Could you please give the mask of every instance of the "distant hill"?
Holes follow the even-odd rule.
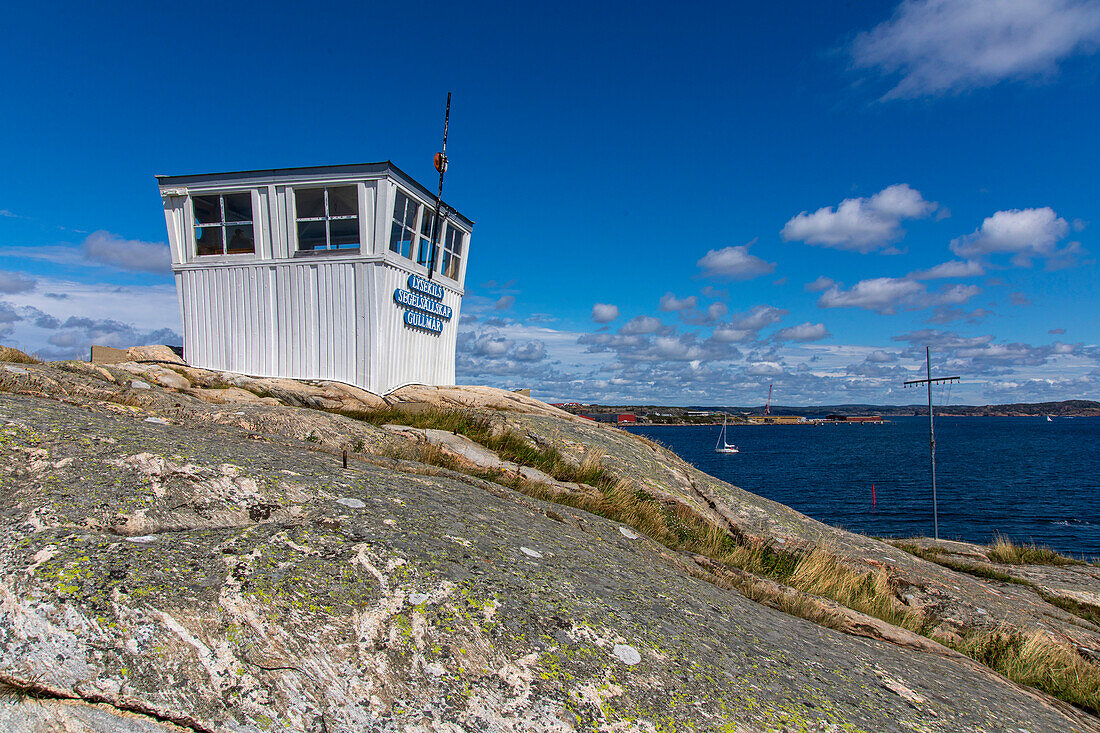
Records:
[[[935,406],[936,415],[948,416],[1024,416],[1083,417],[1100,416],[1100,402],[1088,400],[1067,400],[1055,402],[1023,403],[988,405],[957,405]],[[713,421],[713,414],[695,415],[691,413],[727,413],[731,415],[763,415],[764,406],[705,406],[605,405],[590,404],[576,407],[566,407],[569,411],[583,413],[613,412],[673,418],[678,421]],[[881,415],[885,417],[916,416],[927,415],[927,405],[906,405],[842,404],[837,405],[782,406],[771,406],[771,415],[799,415],[817,418],[829,414],[848,416],[855,415]]]

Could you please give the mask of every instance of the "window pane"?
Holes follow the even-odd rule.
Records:
[[[419,207],[418,203],[408,198],[405,213],[404,225],[410,229],[415,230],[416,226]]]
[[[358,198],[356,186],[343,186],[328,189],[329,195],[329,216],[346,216],[350,215],[354,216],[358,216]]]
[[[253,229],[252,225],[230,225],[226,227],[228,236],[227,249],[228,254],[254,253],[255,249],[253,235]]]
[[[196,255],[220,255],[223,253],[222,242],[222,227],[216,226],[195,227],[196,245]]]
[[[423,237],[419,237],[417,257],[417,263],[426,266],[430,263],[431,244],[430,240]]]
[[[325,217],[324,198],[324,189],[295,189],[295,195],[296,217],[299,219],[306,218]]]
[[[220,196],[194,196],[192,200],[196,224],[202,224],[217,223],[221,222]]]
[[[392,252],[400,253],[400,246],[402,226],[396,221],[391,224],[391,234],[389,248]]]
[[[341,248],[354,248],[359,246],[359,221],[357,217],[353,219],[348,219],[334,220],[329,222],[330,230],[330,246]]]
[[[434,220],[434,211],[426,208],[422,217],[421,226],[421,234],[426,238],[431,238],[432,228],[433,230],[432,224]]]
[[[452,250],[457,255],[461,255],[463,250],[463,233],[457,229],[450,229],[448,233],[448,248]]]
[[[461,258],[457,256],[452,256],[444,273],[448,277],[457,281],[460,271],[461,263]]]
[[[405,212],[409,201],[407,196],[402,192],[399,189],[396,194],[393,217],[394,222],[403,223],[405,222]]]
[[[298,222],[298,250],[326,249],[326,229],[324,221],[313,221],[311,222]]]
[[[224,197],[226,222],[251,222],[253,218],[252,215],[252,201],[251,194],[247,193],[238,193],[234,194],[226,194]]]

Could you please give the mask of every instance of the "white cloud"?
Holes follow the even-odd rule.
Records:
[[[714,329],[713,338],[720,343],[732,343],[748,341],[754,339],[756,335],[756,331],[749,329],[742,329],[729,326],[721,326]]]
[[[953,252],[962,257],[972,257],[994,254],[1013,254],[1013,264],[1019,266],[1029,266],[1032,257],[1050,258],[1071,255],[1079,248],[1072,245],[1060,251],[1056,244],[1068,234],[1069,224],[1049,207],[1032,209],[1017,209],[997,212],[985,219],[980,227],[972,234],[953,240],[950,246]]]
[[[620,315],[620,311],[617,305],[597,303],[593,305],[591,316],[592,320],[600,324],[608,323],[617,319]]]
[[[775,334],[775,339],[781,341],[786,341],[807,342],[821,340],[831,335],[824,325],[820,323],[815,324],[807,322],[802,324],[781,329]]]
[[[513,345],[512,341],[501,335],[491,332],[478,335],[471,345],[471,352],[479,356],[491,358],[500,358],[505,356]]]
[[[920,192],[905,184],[895,184],[870,197],[845,199],[836,207],[823,207],[812,213],[804,211],[789,220],[781,231],[783,241],[802,241],[809,244],[866,253],[885,248],[903,236],[900,224],[902,220],[927,217],[939,204],[924,199]]]
[[[671,291],[660,298],[660,310],[670,312],[681,311],[696,308],[698,303],[698,299],[695,295],[682,299],[678,299]]]
[[[737,314],[731,322],[737,328],[748,329],[756,331],[780,321],[784,316],[788,315],[789,311],[768,305],[759,305],[753,307],[749,312],[742,314]]]
[[[968,285],[956,284],[931,294],[928,297],[922,305],[929,306],[934,305],[938,306],[945,305],[959,305],[968,301],[982,291],[979,287],[972,285]]]
[[[757,362],[750,365],[744,370],[747,375],[757,376],[772,377],[781,375],[785,372],[779,363],[770,361],[764,362]]]
[[[164,329],[178,330],[181,326],[176,289],[174,284],[143,286],[122,286],[106,283],[80,283],[39,277],[36,288],[32,291],[6,296],[6,300],[18,306],[30,306],[63,320],[74,317],[96,320],[118,320],[132,325],[139,331],[154,331]]]
[[[993,85],[1005,79],[1036,78],[1055,74],[1060,62],[1071,55],[1094,51],[1100,41],[1100,4],[1091,0],[904,0],[889,20],[856,37],[850,49],[855,66],[874,69],[892,78],[900,78],[883,99],[910,98],[956,92]]]
[[[547,351],[545,343],[540,340],[533,340],[521,345],[517,346],[512,353],[512,357],[518,361],[531,362],[540,361],[546,358]]]
[[[979,262],[972,260],[952,260],[935,266],[929,269],[912,273],[909,277],[918,280],[973,277],[985,274],[985,270]]]
[[[27,292],[34,289],[36,282],[37,281],[18,272],[0,271],[0,293],[9,294]]]
[[[0,209],[0,217],[11,218],[24,218],[17,214],[7,209]]]
[[[809,292],[818,292],[826,290],[835,285],[835,281],[830,278],[824,276],[820,276],[815,280],[805,285],[805,290]]]
[[[152,343],[180,344],[178,313],[174,287],[121,287],[102,284],[92,285],[60,282],[42,279],[35,291],[6,296],[7,302],[0,302],[0,331],[8,343],[46,359],[87,358],[90,345],[97,344],[121,348]],[[50,297],[64,291],[65,298]]]
[[[911,280],[900,278],[880,277],[861,281],[846,291],[835,285],[823,293],[818,300],[818,305],[825,308],[848,307],[857,307],[888,314],[895,313],[898,307],[924,292],[924,287],[919,283]]]
[[[619,333],[623,335],[640,335],[653,334],[662,329],[662,323],[656,318],[648,316],[637,316],[629,321],[620,328]]]
[[[745,280],[773,272],[777,263],[770,263],[761,258],[749,253],[751,243],[740,246],[730,246],[717,250],[709,250],[702,258],[697,261],[697,266],[701,268],[704,276],[737,280]]]
[[[515,297],[511,295],[505,295],[498,299],[494,304],[494,310],[506,310],[514,305],[515,301]]]
[[[100,230],[89,235],[82,244],[84,255],[89,260],[126,270],[167,274],[170,270],[171,258],[167,244],[124,239],[107,231]]]
[[[866,361],[868,362],[881,364],[886,363],[892,363],[898,361],[898,355],[894,353],[881,350],[876,350],[866,355]]]

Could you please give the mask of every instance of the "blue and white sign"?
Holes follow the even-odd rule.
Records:
[[[453,311],[451,307],[418,293],[408,291],[401,289],[395,289],[393,298],[400,305],[423,311],[443,319],[448,320],[452,317]]]
[[[442,286],[418,275],[412,274],[407,279],[409,290],[396,288],[393,296],[396,303],[411,309],[404,313],[404,321],[407,325],[436,333],[441,333],[445,322],[452,317],[454,311],[451,307],[440,302],[445,294]]]
[[[407,325],[437,333],[441,333],[443,328],[443,321],[425,313],[413,310],[409,310],[404,313],[404,321]]]
[[[413,274],[408,277],[408,285],[409,289],[438,300],[442,299],[444,295],[444,290],[442,286],[419,275]]]

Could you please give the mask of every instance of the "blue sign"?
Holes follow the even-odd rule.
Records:
[[[444,290],[442,286],[419,275],[411,274],[408,278],[408,287],[412,290],[440,301],[444,295]]]
[[[409,310],[404,312],[404,321],[407,325],[437,333],[441,333],[443,328],[443,321],[425,313],[413,310]]]
[[[452,317],[453,311],[451,307],[420,294],[400,289],[396,289],[393,296],[396,303],[411,308],[417,309],[446,320]]]

